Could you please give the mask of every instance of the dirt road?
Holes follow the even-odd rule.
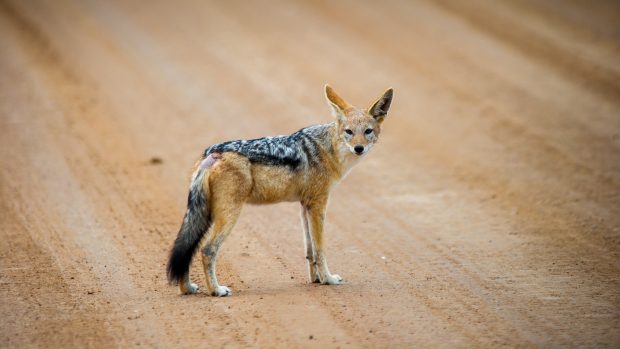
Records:
[[[183,3],[166,1],[0,1],[0,347],[156,347],[161,348],[292,347],[620,347],[620,63],[620,4],[616,1],[387,1],[362,3],[358,1],[188,1]],[[327,81],[354,104],[367,104],[391,85],[396,95],[379,144],[333,193],[327,217],[328,254],[331,270],[345,277],[346,285],[333,287],[308,284],[297,204],[247,207],[219,259],[219,280],[233,289],[234,297],[182,296],[165,281],[165,260],[182,218],[191,166],[204,147],[224,140],[290,133],[307,125],[331,120],[321,92]],[[204,283],[198,263],[192,267],[192,278]]]

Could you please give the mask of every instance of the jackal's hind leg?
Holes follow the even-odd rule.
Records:
[[[202,259],[206,280],[206,291],[213,296],[228,296],[232,294],[229,288],[218,284],[216,273],[216,259],[221,245],[232,230],[240,214],[243,204],[247,201],[252,185],[252,180],[249,168],[249,160],[233,154],[225,154],[212,168],[209,179],[209,188],[211,196],[210,208],[213,222],[211,230],[206,239],[206,244],[202,252]]]
[[[320,280],[317,268],[316,257],[312,240],[310,233],[308,218],[308,213],[306,208],[302,204],[301,211],[301,217],[302,227],[304,234],[304,238],[306,253],[306,257],[308,265],[310,280],[313,283],[320,283]]]
[[[206,244],[202,252],[202,259],[206,280],[206,287],[207,291],[210,295],[220,297],[232,295],[231,291],[228,287],[219,285],[216,274],[216,259],[220,248],[225,239],[230,233],[236,222],[241,210],[241,206],[240,202],[236,207],[231,207],[230,210],[220,210],[218,215],[215,217],[212,230],[207,239]]]
[[[189,272],[187,272],[182,279],[179,284],[180,290],[182,294],[194,294],[198,292],[199,288],[200,287],[196,284],[191,282],[190,275],[189,277]]]

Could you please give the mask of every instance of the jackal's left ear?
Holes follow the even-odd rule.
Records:
[[[344,110],[352,106],[347,103],[347,102],[336,93],[332,87],[327,84],[325,86],[325,95],[331,110],[332,114],[339,119],[344,118]]]
[[[368,110],[369,114],[379,122],[382,122],[387,114],[390,107],[393,95],[393,89],[389,87],[384,93],[381,98],[378,99]]]

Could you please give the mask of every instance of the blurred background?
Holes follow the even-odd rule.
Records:
[[[620,341],[620,1],[539,0],[337,1],[1,1],[0,6],[0,262],[0,342],[2,347],[510,347],[618,347]],[[233,298],[183,297],[165,281],[164,263],[183,214],[191,166],[207,146],[227,140],[291,133],[305,126],[332,121],[322,91],[328,82],[351,104],[365,108],[391,86],[395,97],[378,145],[333,193],[327,217],[329,267],[348,282],[337,288],[308,284],[297,204],[246,208],[218,261],[220,283],[232,286]],[[192,267],[192,278],[204,283],[199,261]]]

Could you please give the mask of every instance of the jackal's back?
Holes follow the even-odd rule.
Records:
[[[204,153],[205,157],[212,153],[235,152],[248,158],[251,163],[269,166],[277,166],[286,167],[291,171],[299,171],[318,163],[321,152],[328,151],[331,145],[329,131],[333,124],[326,124],[322,125],[316,125],[304,128],[290,135],[258,138],[258,139],[230,141],[214,145],[206,149]]]

